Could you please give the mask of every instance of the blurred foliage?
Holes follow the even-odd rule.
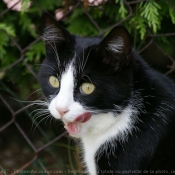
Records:
[[[125,21],[121,24],[127,27],[133,37],[135,47],[139,49],[145,45],[149,39],[148,35],[153,34],[158,34],[171,33],[175,31],[175,1],[173,0],[166,1],[162,0],[157,1],[155,0],[148,0],[143,2],[135,3],[131,0],[126,2],[131,3],[129,6],[124,0],[105,0],[101,1],[95,0],[91,3],[87,0],[81,2],[79,7],[62,19],[65,22],[61,22],[70,32],[82,36],[93,36],[102,34],[83,11],[87,11],[100,27],[103,32],[109,27],[123,20]],[[58,9],[62,10],[63,14],[67,13],[78,1],[74,0],[56,0],[52,1],[46,0],[47,1],[39,0],[36,1],[32,0],[22,0],[22,10],[19,12],[11,10],[0,17],[0,63],[1,69],[5,68],[20,58],[21,54],[24,54],[24,61],[30,65],[35,72],[37,72],[38,68],[44,57],[45,53],[44,43],[40,41],[31,46],[22,53],[19,51],[14,43],[15,42],[23,49],[29,45],[33,41],[37,39],[42,34],[41,25],[41,11],[44,10],[49,12],[54,16],[54,12]],[[10,70],[0,74],[0,79],[7,81],[10,83],[15,84],[15,89],[19,90],[21,97],[25,97],[29,92],[37,87],[37,82],[33,80],[29,71],[24,64],[18,64],[10,69]],[[173,49],[174,41],[173,37],[157,37],[153,39],[163,47],[167,53],[171,54]],[[6,4],[2,1],[0,1],[0,13],[6,10]],[[20,88],[25,86],[25,90],[21,93]],[[126,18],[129,14],[130,18]],[[26,87],[26,79],[28,83]]]

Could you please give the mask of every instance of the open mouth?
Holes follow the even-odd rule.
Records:
[[[67,122],[65,123],[65,127],[71,136],[72,135],[77,134],[81,131],[81,127],[82,127],[81,123],[84,123],[88,121],[88,119],[89,121],[91,117],[91,113],[90,112],[86,112],[82,114],[75,118],[76,119],[72,122]]]

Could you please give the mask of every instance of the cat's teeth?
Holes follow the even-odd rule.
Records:
[[[65,126],[64,127],[67,131],[67,127]]]

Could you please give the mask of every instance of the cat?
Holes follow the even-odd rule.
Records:
[[[145,62],[132,47],[130,34],[126,28],[122,26],[118,26],[114,28],[104,37],[81,37],[71,34],[65,29],[48,14],[43,12],[42,19],[44,31],[43,37],[45,41],[46,53],[46,58],[40,68],[38,78],[44,95],[48,101],[48,110],[53,117],[62,121],[65,128],[71,137],[79,139],[82,144],[83,156],[84,161],[88,174],[93,175],[111,174],[172,173],[175,171],[175,86],[172,80],[151,68]]]

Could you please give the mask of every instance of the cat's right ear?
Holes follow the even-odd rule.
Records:
[[[103,39],[98,48],[98,51],[101,56],[103,59],[102,61],[107,64],[111,65],[115,70],[120,69],[124,68],[123,67],[128,65],[130,61],[130,55],[132,47],[131,46],[131,41],[129,33],[125,27],[121,26],[116,26],[118,27],[113,28],[104,39]]]
[[[47,13],[45,12],[43,12],[42,15],[42,21],[44,33],[43,35],[43,39],[44,39],[47,50],[51,50],[55,49],[55,47],[59,50],[60,50],[64,47],[66,43],[68,43],[70,39],[70,35],[68,31],[61,26],[54,18]]]

